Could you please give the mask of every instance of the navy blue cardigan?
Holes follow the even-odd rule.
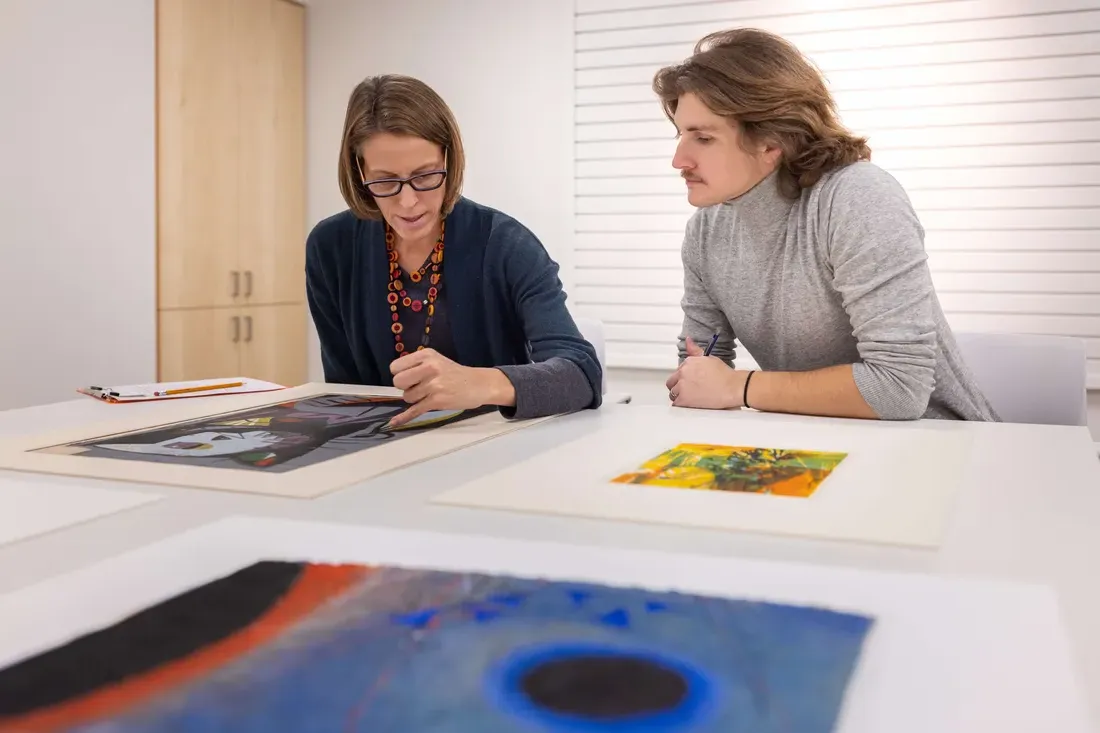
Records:
[[[588,408],[600,407],[603,372],[593,346],[583,338],[565,305],[566,298],[555,263],[535,235],[512,217],[462,197],[447,218],[444,283],[456,361],[470,367],[506,367],[563,358],[577,365],[591,386],[593,398]],[[306,258],[307,299],[318,332],[326,382],[392,386],[390,367],[395,355],[390,313],[386,299],[389,273],[382,221],[358,219],[349,209],[317,223],[307,239]]]

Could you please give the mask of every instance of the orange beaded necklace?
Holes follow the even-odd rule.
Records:
[[[435,311],[435,303],[441,286],[445,222],[441,222],[441,227],[439,237],[428,260],[416,271],[409,272],[407,276],[412,283],[420,283],[426,275],[430,284],[426,300],[414,299],[409,296],[402,281],[403,274],[398,262],[398,257],[395,245],[395,234],[387,224],[385,238],[389,264],[389,281],[387,299],[390,306],[392,321],[391,328],[395,341],[395,350],[399,356],[406,352],[406,344],[402,337],[403,327],[400,321],[398,306],[417,313],[426,308],[427,314],[424,330],[420,344],[416,347],[417,351],[427,348],[430,340],[430,331]]]

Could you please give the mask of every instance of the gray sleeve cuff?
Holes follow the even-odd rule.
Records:
[[[543,362],[495,367],[507,376],[515,389],[516,403],[514,407],[501,407],[500,412],[506,419],[528,419],[572,412],[588,408],[594,401],[593,389],[583,371],[577,364],[565,358],[555,357]]]
[[[920,375],[886,368],[879,364],[864,362],[857,362],[852,365],[852,374],[857,388],[864,399],[881,420],[914,420],[922,418],[927,409],[933,386],[929,381],[921,381]]]

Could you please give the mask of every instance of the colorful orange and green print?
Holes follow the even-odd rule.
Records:
[[[647,461],[637,470],[614,478],[611,482],[694,489],[771,494],[808,498],[847,454],[843,453],[684,443]]]

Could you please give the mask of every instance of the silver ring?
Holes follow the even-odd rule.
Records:
[[[677,395],[674,391],[669,391],[669,397],[671,401],[675,401],[677,399]]]

